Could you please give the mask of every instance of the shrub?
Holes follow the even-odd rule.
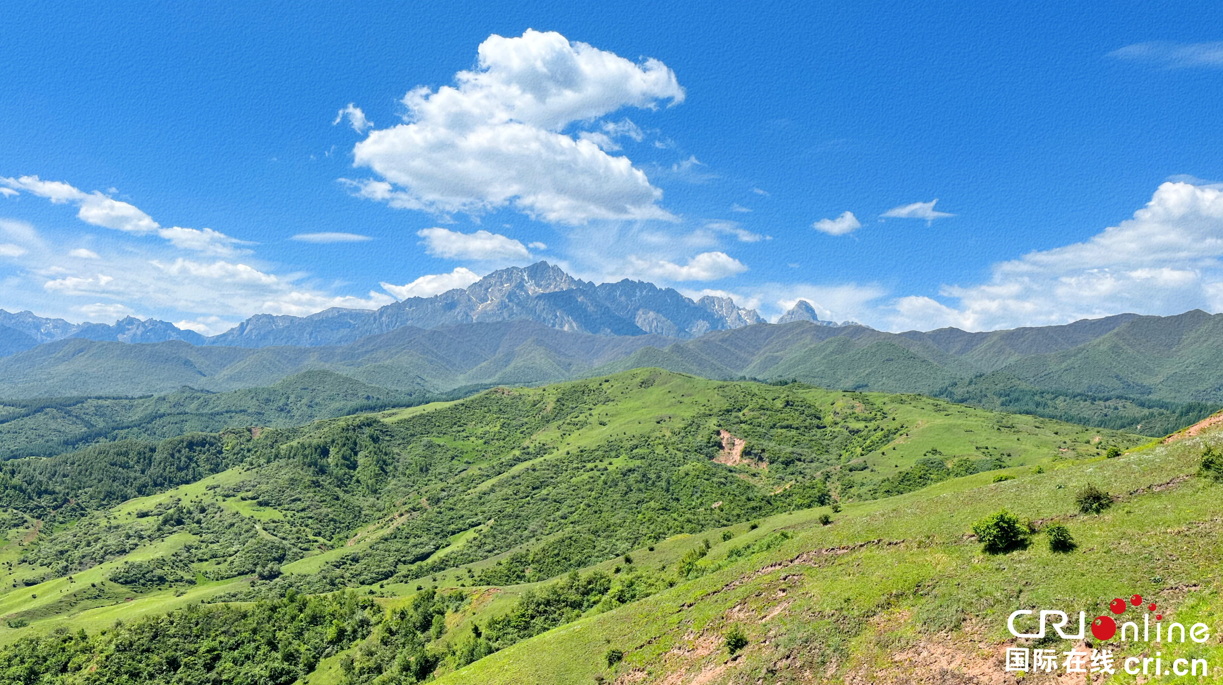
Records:
[[[1029,532],[1016,516],[1003,509],[973,524],[973,531],[983,546],[984,552],[992,554],[1000,554],[1027,546]]]
[[[1110,494],[1092,484],[1088,484],[1076,494],[1076,502],[1081,512],[1087,514],[1099,514],[1112,505],[1112,499]]]
[[[1014,480],[1015,476],[1007,474],[1000,474],[995,476],[992,480],[993,483],[1006,482],[1004,481]]]
[[[733,625],[725,635],[725,643],[728,650],[732,656],[742,650],[748,644],[748,640],[746,636],[738,625]]]
[[[824,513],[819,516],[818,520],[821,525],[826,526],[832,524],[832,519],[830,515],[826,513]]]
[[[614,666],[623,660],[624,655],[622,650],[612,648],[607,650],[605,657],[607,665],[609,668]]]
[[[1223,482],[1223,453],[1217,451],[1212,447],[1207,447],[1203,453],[1200,471],[1200,475],[1211,478],[1216,481]]]
[[[728,541],[734,537],[734,534],[729,530],[723,532],[721,537],[723,541]]]
[[[1115,446],[1110,446],[1106,453],[1106,458],[1111,459],[1116,458],[1122,455],[1122,451],[1119,447]]]
[[[842,510],[842,505],[838,502],[833,502],[830,506],[832,513],[840,513]]]
[[[1052,523],[1047,526],[1044,531],[1048,539],[1050,552],[1058,553],[1067,553],[1073,551],[1077,546],[1066,526],[1058,523]]]

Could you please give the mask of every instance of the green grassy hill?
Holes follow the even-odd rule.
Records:
[[[1138,594],[1158,605],[1164,623],[1207,624],[1211,638],[1207,643],[1093,643],[1114,650],[1119,672],[1124,657],[1161,655],[1166,669],[1176,658],[1206,659],[1217,678],[1223,651],[1217,636],[1223,617],[1223,550],[1218,505],[1223,483],[1198,473],[1205,445],[1221,443],[1219,434],[1142,450],[1114,459],[1067,465],[1040,473],[1015,471],[1016,479],[995,483],[985,474],[949,481],[896,498],[851,504],[824,526],[817,510],[767,518],[755,529],[729,527],[730,539],[712,546],[695,578],[612,611],[595,612],[443,676],[438,682],[496,684],[611,682],[657,683],[818,682],[1005,682],[1004,653],[1008,646],[1046,647],[1060,654],[1077,644],[1053,635],[1037,643],[1015,640],[1006,630],[1007,617],[1016,609],[1048,609],[1109,615],[1110,599]],[[1051,552],[1046,534],[1030,534],[1026,545],[1004,554],[987,554],[972,533],[973,524],[1004,507],[1045,531],[1055,524],[1066,526],[1076,545],[1070,552]],[[1100,514],[1082,514],[1074,495],[1091,484],[1112,494],[1112,504]],[[746,556],[734,555],[783,533],[788,536],[774,548]],[[737,631],[746,639],[742,649],[731,654],[726,637]],[[1146,609],[1130,607],[1121,620],[1143,621]],[[1023,681],[1052,682],[1057,679],[1030,672]],[[1195,677],[1167,677],[1167,682],[1207,682]],[[1134,683],[1134,677],[1119,673],[1112,681]],[[622,658],[609,666],[609,651],[617,650]],[[633,553],[637,564],[658,563]],[[686,538],[688,549],[700,544],[696,538]]]
[[[997,493],[1056,477],[1068,488],[1090,470],[1134,462],[1105,458],[1109,448],[1133,449],[1143,438],[1031,417],[983,411],[919,396],[827,391],[812,386],[712,381],[650,369],[541,388],[495,389],[464,400],[325,421],[302,428],[224,431],[152,443],[125,441],[50,458],[10,460],[0,469],[0,498],[8,513],[6,543],[0,549],[1,597],[0,674],[22,672],[27,682],[159,682],[149,663],[190,683],[224,671],[261,682],[410,682],[405,673],[444,675],[474,660],[473,683],[529,646],[623,610],[642,611],[674,632],[667,645],[689,633],[680,613],[652,613],[667,597],[696,601],[709,580],[749,566],[857,526],[902,526],[910,543],[923,548],[916,530],[929,525],[932,544],[964,517],[944,523],[932,509],[892,514],[944,491],[954,507],[999,502]],[[620,639],[592,652],[560,651],[550,662],[592,679],[608,647],[626,651],[625,669],[650,655]],[[521,668],[513,682],[574,682],[566,671],[541,679]],[[818,524],[833,503],[845,507],[828,529]],[[214,658],[197,650],[227,644]]]

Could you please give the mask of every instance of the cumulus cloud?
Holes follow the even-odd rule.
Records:
[[[636,136],[639,130],[622,122],[599,128],[583,138],[561,132],[576,122],[594,122],[625,107],[649,108],[682,102],[684,93],[672,71],[656,59],[636,63],[553,32],[528,31],[516,39],[492,35],[478,47],[477,68],[456,74],[454,86],[414,88],[402,99],[407,111],[405,124],[374,131],[354,147],[355,166],[369,168],[381,178],[346,181],[358,195],[400,207],[443,213],[464,212],[475,214],[510,205],[527,215],[554,223],[576,225],[599,219],[674,219],[658,205],[662,194],[627,157],[610,155],[616,136]]]
[[[371,237],[359,234],[340,232],[321,232],[317,233],[305,233],[292,236],[291,240],[317,244],[323,244],[371,241]]]
[[[7,198],[10,197],[17,197],[20,193],[12,188],[6,187],[0,187],[0,194]]]
[[[1125,312],[1169,315],[1196,308],[1223,311],[1223,189],[1216,186],[1198,186],[1180,181],[1161,184],[1148,204],[1134,213],[1133,217],[1105,230],[1086,241],[1030,254],[993,265],[990,281],[976,285],[943,287],[939,293],[953,302],[942,302],[926,296],[905,296],[894,303],[893,328],[950,325],[979,331],[1025,325],[1046,325]]]
[[[418,231],[417,235],[421,237],[429,255],[449,259],[486,260],[523,260],[530,259],[530,252],[521,242],[501,235],[482,230],[468,234],[435,227]]]
[[[374,125],[372,121],[368,120],[364,112],[353,103],[349,103],[347,106],[339,110],[332,125],[338,125],[342,121],[347,120],[355,132],[360,134]]]
[[[848,234],[856,230],[862,226],[858,220],[851,211],[845,211],[835,219],[831,219],[825,218],[813,223],[812,228],[830,235],[839,236]]]
[[[383,288],[397,299],[401,301],[413,297],[431,297],[455,289],[465,288],[480,279],[479,275],[468,269],[459,266],[453,272],[423,276],[405,285],[395,285],[384,282],[380,284]]]
[[[677,282],[688,281],[708,281],[722,279],[747,271],[748,267],[737,260],[722,252],[705,252],[692,257],[685,265],[680,265],[664,260],[648,260],[633,256],[629,257],[629,265],[632,270],[645,277]]]
[[[1197,67],[1218,68],[1223,67],[1223,42],[1189,43],[1161,42],[1147,42],[1126,46],[1110,53],[1110,57],[1130,61],[1147,62],[1170,68],[1186,68]]]
[[[937,198],[929,202],[918,202],[893,208],[880,215],[885,218],[910,218],[926,220],[929,223],[936,219],[956,216],[953,214],[937,211],[933,208],[938,201]]]
[[[69,256],[79,259],[99,259],[99,255],[95,252],[91,250],[83,248],[77,248],[79,249],[74,249],[69,252]]]

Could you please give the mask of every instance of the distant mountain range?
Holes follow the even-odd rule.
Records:
[[[494,272],[465,289],[456,289],[428,298],[411,298],[371,311],[333,308],[307,317],[255,315],[227,332],[207,338],[193,331],[179,329],[169,322],[127,318],[112,324],[72,324],[61,319],[45,319],[26,312],[11,314],[0,309],[0,356],[6,356],[43,343],[72,338],[133,343],[152,343],[179,340],[195,345],[245,347],[341,345],[406,327],[432,329],[463,324],[529,320],[563,331],[615,336],[659,335],[690,340],[711,331],[726,330],[764,322],[755,311],[738,307],[732,299],[707,296],[695,301],[670,288],[663,289],[649,283],[628,280],[598,285],[573,278],[556,266],[541,262],[525,268],[509,268]],[[814,311],[803,302],[805,308],[794,316],[814,321]]]
[[[923,393],[990,408],[1039,414],[1095,425],[1151,432],[1179,425],[1223,403],[1223,317],[1195,310],[1171,318],[1125,314],[1064,325],[975,333],[949,328],[926,332],[887,333],[859,325],[822,323],[808,303],[800,301],[774,325],[723,297],[692,300],[675,291],[633,281],[596,285],[575,279],[544,262],[495,272],[469,287],[428,298],[413,298],[372,311],[332,309],[309,317],[257,316],[222,334],[208,339],[165,322],[127,318],[112,325],[82,324],[0,311],[0,399],[164,394],[188,387],[215,392],[264,387],[309,370],[326,370],[400,396],[445,393],[464,387],[552,382],[651,366],[714,379],[798,380],[836,389]]]

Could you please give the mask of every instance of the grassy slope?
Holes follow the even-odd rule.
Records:
[[[1037,418],[986,412],[917,396],[854,395],[798,386],[775,387],[746,383],[749,390],[780,398],[792,393],[851,414],[864,397],[909,430],[863,457],[872,469],[856,475],[879,479],[909,467],[934,447],[947,456],[1003,456],[1019,474],[1039,463],[1050,469],[1099,458],[1107,444],[1135,445],[1138,439]],[[16,629],[0,626],[0,642],[7,642],[31,631],[43,633],[60,627],[100,629],[121,618],[161,612],[250,586],[249,577],[207,582],[188,588],[136,592],[103,580],[122,562],[165,554],[189,540],[173,538],[73,576],[73,582],[58,578],[30,587],[12,587],[12,583],[44,571],[23,567],[16,574],[0,575],[0,587],[11,587],[0,599],[0,616],[29,620],[30,626]],[[549,425],[531,437],[531,441],[555,445],[554,454],[664,430],[720,401],[719,389],[739,386],[646,370],[583,383],[602,385],[609,401],[591,408],[582,422]],[[241,467],[160,494],[126,502],[107,513],[130,526],[151,526],[156,517],[137,519],[134,512],[174,500],[213,501],[252,519],[267,520],[283,516],[280,511],[220,494],[212,486],[238,483],[258,472]],[[284,565],[285,574],[312,574],[325,562],[363,550],[390,530],[386,523],[367,526],[355,543]],[[644,565],[672,565],[701,538],[680,535],[657,545],[655,551],[640,550],[632,553]],[[471,581],[456,568],[419,582],[393,583],[367,588],[383,596],[413,595],[416,586],[451,587]],[[464,401],[387,411],[377,416],[391,425],[432,412],[462,410]],[[760,530],[732,541],[736,544],[782,526],[811,527],[816,511],[771,518]],[[513,586],[495,594],[496,600],[481,608],[480,621],[491,611],[503,610],[526,586]],[[475,534],[471,531],[448,537],[434,557],[444,557],[465,545]],[[0,562],[16,557],[24,530],[14,530],[0,552]],[[851,506],[846,515],[885,510],[906,499]],[[581,382],[546,388],[513,391],[526,397],[551,396]],[[938,486],[961,488],[991,480],[997,471]],[[507,555],[502,554],[463,566],[477,572]],[[476,488],[493,488],[504,475],[481,482]],[[819,535],[848,528],[842,522]],[[524,462],[509,473],[530,468],[533,462]],[[734,532],[746,534],[746,523],[733,527]],[[650,378],[654,383],[643,390],[641,381]],[[759,478],[748,469],[741,468],[745,476]],[[610,468],[620,468],[622,460],[614,460]],[[715,546],[715,557],[726,545]],[[90,583],[103,587],[99,593]]]
[[[797,534],[783,547],[606,614],[588,617],[492,655],[442,679],[442,683],[518,684],[592,682],[597,675],[618,682],[704,683],[850,681],[901,682],[959,682],[970,676],[1000,677],[1008,613],[1018,608],[1051,608],[1104,614],[1110,598],[1138,593],[1159,603],[1167,621],[1207,623],[1215,633],[1223,616],[1220,569],[1223,553],[1218,505],[1223,486],[1189,476],[1197,470],[1203,440],[1189,439],[1170,446],[1138,451],[1117,459],[1071,464],[1036,475],[1029,469],[1013,469],[1017,480],[991,484],[989,473],[958,479],[900,497],[851,505],[827,528],[816,523],[817,510],[773,517],[756,530],[713,548],[714,560],[728,547],[781,528]],[[1080,547],[1072,554],[1052,554],[1039,536],[1030,548],[1001,556],[986,556],[967,534],[973,522],[1003,505],[1028,519],[1066,523]],[[1072,493],[1090,481],[1118,496],[1120,501],[1100,517],[1076,513]],[[1163,644],[1164,664],[1177,657],[1209,658],[1217,669],[1223,648],[1215,638],[1207,645]],[[732,623],[742,627],[750,641],[743,654],[730,659],[721,637]],[[612,646],[625,652],[625,662],[609,670],[602,656]],[[1142,645],[1112,645],[1119,655],[1139,654]],[[1067,650],[1072,644],[1056,640],[1050,647]]]

